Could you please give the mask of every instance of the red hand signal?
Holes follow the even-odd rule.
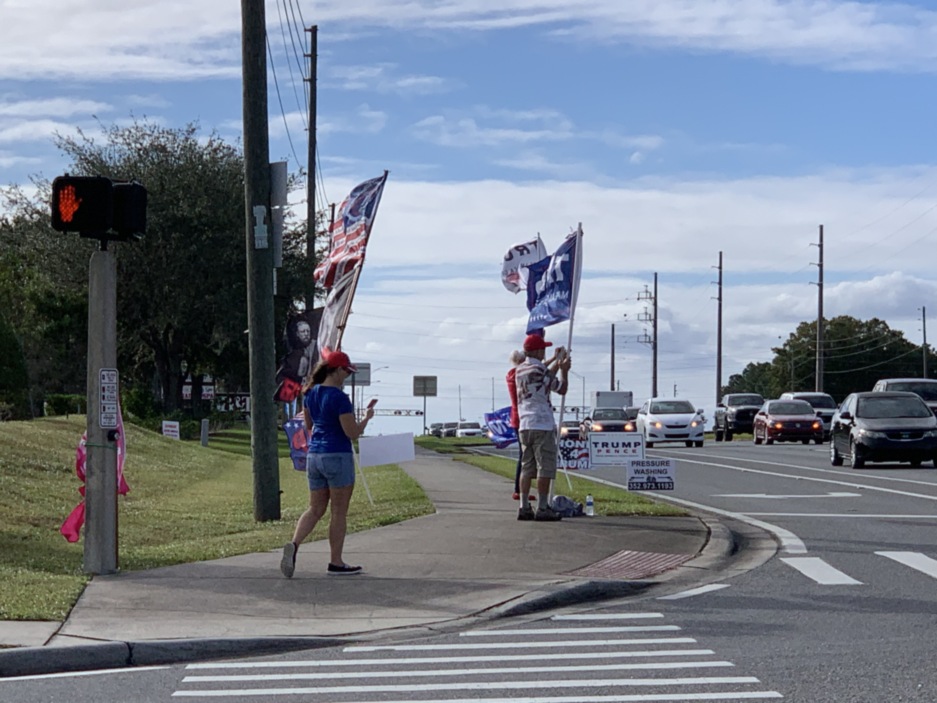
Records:
[[[59,204],[59,214],[62,221],[68,223],[72,221],[81,204],[82,200],[76,197],[75,186],[68,185],[63,188],[59,195],[58,206]]]

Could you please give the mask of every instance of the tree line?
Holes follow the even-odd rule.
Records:
[[[195,122],[177,129],[137,120],[129,125],[102,126],[100,135],[55,136],[55,145],[70,163],[67,173],[141,182],[148,190],[147,235],[137,242],[112,244],[117,260],[118,361],[124,405],[139,413],[175,411],[182,406],[183,367],[194,379],[193,397],[198,397],[197,382],[205,373],[231,393],[249,389],[248,364],[244,171],[243,152],[214,133],[203,135]],[[58,394],[86,394],[88,261],[99,241],[52,231],[50,217],[51,180],[34,175],[31,189],[18,185],[0,188],[0,419],[24,419],[41,416],[48,397]],[[288,221],[284,241],[283,267],[277,271],[276,319],[285,323],[288,314],[301,307],[305,282],[313,271],[305,249],[305,222]],[[277,338],[278,356],[284,342]]]
[[[839,402],[851,392],[870,391],[877,380],[883,378],[909,377],[916,378],[924,376],[925,355],[933,359],[933,348],[912,344],[900,331],[890,329],[884,321],[875,318],[865,321],[849,316],[840,316],[824,321],[823,358],[823,390]],[[813,391],[816,387],[817,322],[802,322],[783,344],[772,349],[774,355],[771,361],[749,363],[741,373],[732,375],[723,389],[723,393],[756,392],[767,398],[776,398],[786,391]],[[928,363],[928,376],[934,376]]]

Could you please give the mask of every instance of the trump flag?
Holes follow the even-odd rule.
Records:
[[[578,285],[581,235],[578,231],[569,235],[553,255],[528,266],[527,295],[527,304],[530,314],[527,330],[528,334],[540,329],[571,319]]]

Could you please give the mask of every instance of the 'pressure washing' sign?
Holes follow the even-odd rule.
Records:
[[[666,490],[673,490],[675,483],[674,469],[675,467],[674,460],[669,458],[655,459],[641,459],[629,459],[628,466],[627,487],[629,491]]]

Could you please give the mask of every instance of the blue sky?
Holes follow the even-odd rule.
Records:
[[[319,24],[318,135],[322,183],[318,202],[338,202],[357,181],[391,171],[344,344],[351,357],[372,363],[381,408],[421,408],[410,392],[413,375],[438,375],[440,396],[428,402],[429,420],[475,419],[508,401],[503,382],[509,352],[520,344],[526,322],[525,304],[500,286],[500,260],[509,246],[540,232],[550,251],[581,221],[585,234],[584,278],[574,332],[571,404],[609,385],[611,324],[616,326],[616,376],[640,401],[650,393],[650,349],[635,340],[648,328],[634,319],[645,309],[637,297],[659,273],[659,389],[711,409],[715,397],[716,267],[720,250],[725,262],[723,382],[751,361],[761,361],[800,321],[816,318],[817,227],[825,224],[825,313],[882,318],[920,343],[920,306],[937,308],[932,251],[937,233],[937,168],[933,151],[937,62],[937,2],[579,0],[344,1],[271,0],[267,4],[268,33],[274,60],[270,77],[271,160],[288,159],[292,170],[306,166],[305,94],[295,42],[309,40],[300,25]],[[218,0],[114,3],[97,0],[0,2],[0,183],[27,183],[32,172],[52,177],[65,169],[49,136],[139,116],[177,127],[194,120],[234,141],[241,132],[240,5]],[[421,430],[419,419],[377,418],[373,428],[385,432]],[[568,327],[560,324],[547,335],[565,341]]]

